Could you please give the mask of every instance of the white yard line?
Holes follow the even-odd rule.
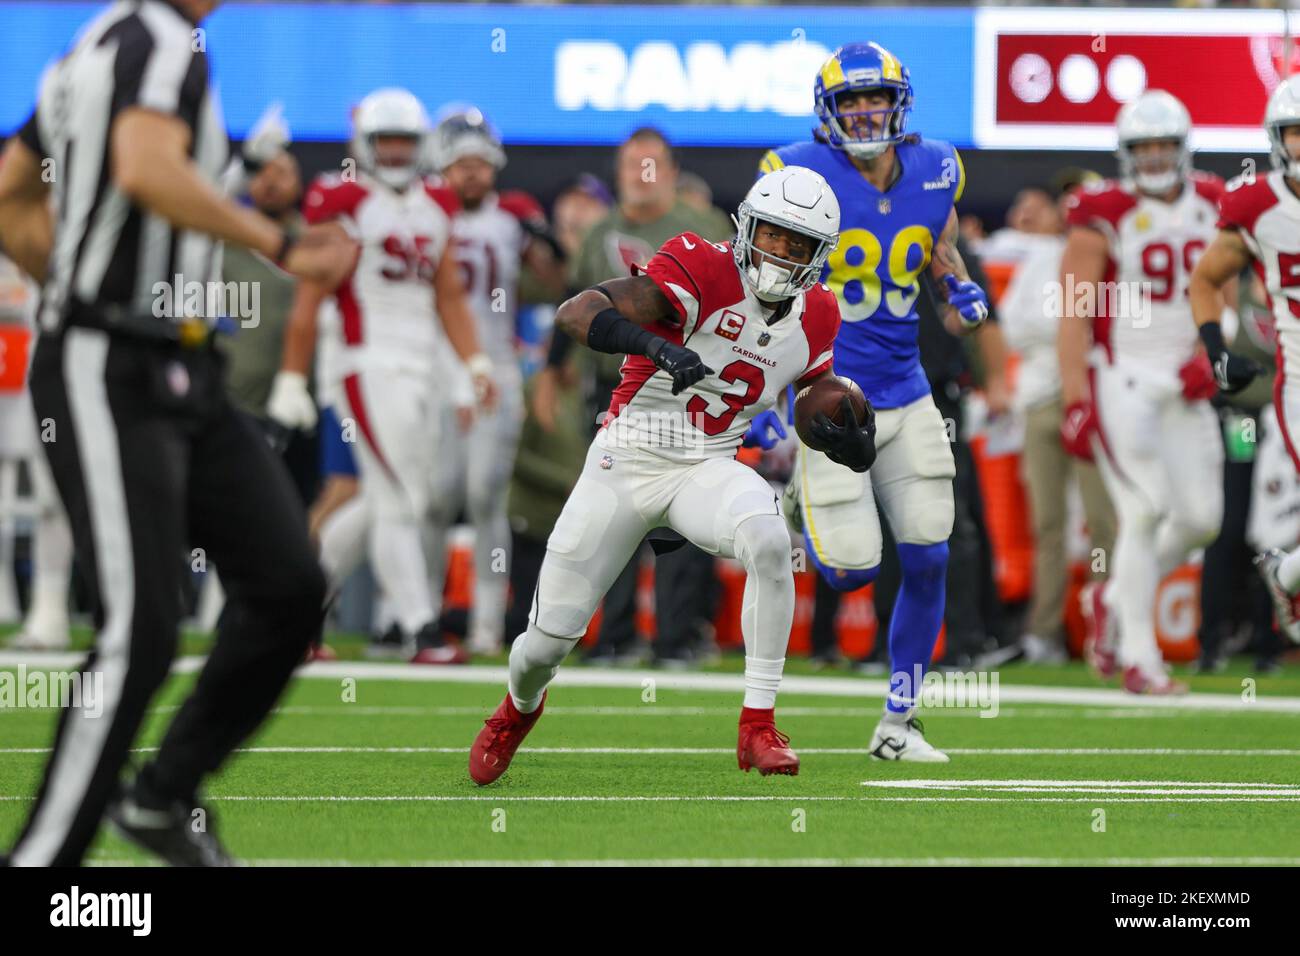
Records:
[[[505,803],[578,803],[585,804],[648,803],[780,803],[794,805],[816,802],[837,803],[913,803],[936,802],[1003,803],[1128,803],[1145,804],[1168,803],[1283,803],[1300,802],[1300,791],[1251,791],[1240,794],[1227,789],[1206,791],[1209,795],[1183,796],[1187,790],[1134,790],[1144,796],[1110,796],[1112,792],[1125,794],[1129,791],[1103,789],[1080,796],[1025,797],[1017,796],[965,796],[901,795],[858,796],[797,794],[779,795],[511,795],[504,794],[444,795],[211,795],[205,798],[210,802],[267,803],[389,803],[476,803],[498,805]],[[33,797],[4,795],[0,801],[15,802],[31,801]],[[1004,788],[1008,792],[1015,792],[1014,788]]]
[[[397,663],[339,661],[310,663],[298,669],[298,678],[378,680],[390,681],[505,685],[508,670],[504,666],[426,667]],[[642,688],[653,686],[657,690],[743,692],[743,675],[576,667],[562,668],[555,682],[560,687]],[[1181,697],[1140,697],[1143,708],[1161,710],[1260,712],[1300,714],[1300,697],[1259,695],[1247,702],[1237,694],[1192,693]],[[1138,699],[1122,690],[1089,687],[1073,688],[1000,683],[996,693],[999,704],[1039,703],[1132,708]],[[786,676],[781,684],[784,693],[834,697],[881,698],[888,692],[888,680],[840,677]],[[67,669],[80,666],[85,655],[74,653],[49,654],[0,651],[0,667]],[[173,673],[193,673],[200,669],[207,658],[192,656],[178,658],[173,665]]]

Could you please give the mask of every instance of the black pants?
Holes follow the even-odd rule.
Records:
[[[1283,640],[1272,628],[1272,609],[1266,588],[1251,563],[1255,555],[1247,540],[1248,522],[1252,491],[1254,461],[1234,461],[1225,456],[1224,471],[1224,517],[1219,537],[1205,550],[1202,569],[1200,642],[1202,661],[1213,662],[1225,652],[1224,646],[1242,623],[1248,623],[1251,634],[1250,648],[1259,662],[1270,662],[1284,650]]]
[[[654,656],[659,659],[683,659],[699,652],[702,640],[711,627],[717,602],[718,582],[715,557],[688,543],[655,558],[655,599],[657,631]]]
[[[512,642],[527,630],[533,598],[546,552],[546,539],[514,532],[512,536],[510,570],[510,599],[507,610],[505,638],[507,642]]]
[[[59,336],[42,336],[30,373],[32,395],[50,465],[69,516],[80,569],[94,587],[96,643],[84,671],[102,675],[102,714],[65,707],[34,808],[14,850],[13,863],[76,865],[95,836],[104,808],[112,796],[147,706],[168,673],[176,650],[183,576],[196,561],[218,568],[228,599],[208,662],[168,731],[154,762],[143,770],[152,792],[191,802],[200,781],[258,726],[274,704],[319,628],[325,583],[307,536],[303,511],[287,474],[251,418],[233,408],[222,391],[220,360],[213,350],[190,350],[113,338],[98,330],[74,328]]]

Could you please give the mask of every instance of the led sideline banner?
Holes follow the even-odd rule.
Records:
[[[1187,104],[1193,123],[1192,147],[1212,150],[1265,151],[1268,144],[1260,126],[1268,97],[1281,78],[1300,66],[1300,43],[1296,43],[1289,66],[1284,61],[1283,12],[1275,10],[1041,10],[1002,8],[975,11],[973,138],[980,147],[1076,149],[1114,148],[1114,116],[1123,103],[1146,88],[1166,89]],[[1300,16],[1292,16],[1292,33],[1300,29]]]
[[[205,22],[205,40],[232,136],[242,137],[271,100],[280,100],[296,139],[346,140],[350,110],[365,93],[385,85],[406,86],[434,112],[449,101],[478,104],[512,144],[612,144],[638,125],[657,124],[678,144],[765,147],[807,137],[813,122],[811,92],[815,72],[832,48],[852,40],[877,40],[909,67],[917,94],[910,128],[968,147],[971,137],[972,16],[970,10],[854,7],[798,8],[592,6],[550,7],[452,4],[224,4]],[[41,70],[68,47],[79,26],[103,7],[99,3],[0,3],[0,133],[10,134],[28,116]]]

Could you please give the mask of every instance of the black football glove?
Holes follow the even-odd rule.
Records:
[[[672,394],[677,395],[685,389],[697,383],[706,376],[714,374],[714,370],[705,365],[698,354],[690,349],[666,341],[653,355],[652,360],[656,366],[670,375],[673,381]]]
[[[858,423],[849,397],[845,394],[840,401],[844,425],[835,425],[828,416],[820,412],[813,416],[809,429],[819,446],[832,461],[845,466],[856,472],[867,472],[875,461],[876,451],[874,441],[876,430],[874,411],[869,401],[866,405],[865,422]]]
[[[1232,394],[1240,391],[1249,385],[1256,377],[1264,372],[1262,366],[1250,359],[1234,354],[1227,349],[1224,339],[1220,322],[1216,320],[1201,323],[1198,327],[1198,334],[1205,347],[1214,375],[1215,383],[1220,391],[1226,394]]]
[[[1233,394],[1244,389],[1259,375],[1265,370],[1255,361],[1224,350],[1213,360],[1212,365],[1216,385],[1220,391],[1226,394]]]

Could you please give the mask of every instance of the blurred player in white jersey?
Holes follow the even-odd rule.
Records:
[[[544,210],[532,196],[520,191],[496,191],[496,176],[507,160],[500,137],[476,107],[451,107],[434,130],[433,151],[444,185],[456,195],[460,208],[453,221],[453,252],[460,265],[480,344],[493,363],[498,402],[493,410],[474,413],[474,394],[463,377],[445,412],[437,459],[439,492],[433,505],[430,566],[435,606],[443,586],[447,529],[463,507],[474,530],[474,586],[467,645],[474,653],[495,653],[503,646],[505,608],[509,577],[510,529],[506,511],[507,491],[523,420],[523,381],[516,347],[520,271],[525,265],[561,299],[564,287],[563,269],[550,244],[537,239],[547,234]]]
[[[596,351],[626,355],[607,419],[589,449],[586,465],[548,540],[527,630],[511,648],[509,692],[472,744],[469,773],[482,786],[499,778],[542,711],[547,685],[586,629],[599,601],[649,531],[667,526],[707,553],[738,558],[747,573],[741,620],[746,652],[744,705],[741,712],[737,753],[740,768],[794,775],[799,760],[775,725],[774,708],[795,606],[790,537],[771,485],[734,457],[753,416],[773,406],[786,386],[832,376],[832,345],[841,320],[836,298],[817,278],[839,235],[839,203],[821,175],[804,167],[789,166],[759,178],[740,207],[735,245],[711,243],[690,232],[671,239],[632,277],[608,280],[567,300],[557,314],[558,327]],[[861,472],[874,461],[874,419],[869,409],[861,426],[850,413],[842,426],[815,417],[814,429],[836,460]]]
[[[24,383],[22,390],[0,397],[0,453],[26,461],[36,510],[31,546],[32,570],[29,608],[20,631],[10,642],[9,647],[27,650],[62,650],[69,644],[68,594],[73,558],[71,531],[46,458],[41,449],[38,428],[29,391]],[[9,259],[0,255],[0,322],[33,327],[39,293],[37,286]]]
[[[1155,636],[1155,594],[1162,578],[1218,535],[1223,515],[1222,442],[1218,417],[1207,401],[1215,391],[1212,369],[1198,345],[1186,289],[1197,259],[1213,240],[1222,180],[1190,168],[1190,116],[1181,102],[1164,91],[1147,91],[1124,106],[1117,117],[1121,178],[1083,187],[1067,200],[1068,239],[1061,265],[1062,316],[1058,338],[1065,417],[1061,436],[1071,454],[1096,460],[1117,513],[1118,533],[1108,581],[1085,594],[1091,658],[1104,677],[1122,668],[1124,689],[1134,693],[1169,694],[1187,690],[1167,674]]]
[[[450,253],[452,217],[459,207],[451,191],[426,185],[420,174],[430,131],[423,105],[406,90],[384,89],[366,96],[354,114],[353,156],[360,170],[321,177],[308,189],[303,210],[308,223],[334,222],[363,245],[355,271],[335,290],[344,345],[336,363],[341,393],[338,411],[346,433],[351,430],[361,478],[361,500],[369,523],[356,520],[355,505],[339,508],[321,529],[323,563],[335,587],[358,560],[358,542],[368,527],[368,552],[374,573],[395,611],[404,640],[421,663],[454,663],[465,659],[461,648],[446,646],[437,627],[423,544],[423,525],[431,505],[438,442],[443,340],[437,324],[472,378],[479,402],[490,407],[495,394],[492,360],[481,351],[458,266]],[[314,344],[316,315],[327,294],[317,285],[301,282],[286,335],[284,358],[268,403],[268,414],[293,428],[312,424],[317,413],[305,379]],[[329,524],[345,520],[349,533],[331,536]]]
[[[1263,124],[1270,143],[1273,170],[1264,177],[1246,173],[1229,183],[1222,200],[1218,235],[1197,266],[1189,293],[1194,314],[1221,389],[1232,393],[1245,387],[1261,370],[1255,362],[1227,351],[1215,306],[1224,289],[1230,287],[1242,270],[1251,264],[1265,287],[1277,330],[1277,373],[1274,385],[1274,410],[1287,449],[1300,473],[1300,310],[1300,75],[1282,82],[1270,95]],[[1256,563],[1269,589],[1281,631],[1293,642],[1300,644],[1300,547],[1286,553],[1275,549],[1258,556]]]

